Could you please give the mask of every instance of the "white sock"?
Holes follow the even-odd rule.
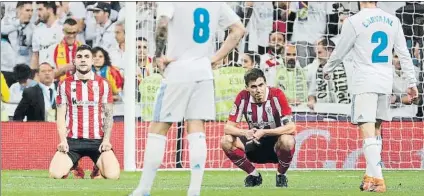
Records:
[[[381,161],[381,157],[380,150],[381,148],[375,136],[370,138],[366,138],[364,141],[363,150],[364,148],[364,154],[366,159],[367,167],[369,166],[369,171],[371,175],[369,176],[381,179],[383,178],[382,174]]]
[[[207,147],[206,143],[205,134],[201,132],[195,132],[197,133],[192,133],[187,136],[187,138],[189,142],[189,158],[191,170],[191,174],[190,185],[188,191],[188,196],[200,196],[200,191],[202,183],[204,171],[207,155]]]
[[[259,174],[256,169],[253,171],[248,175],[259,176]]]
[[[157,170],[160,166],[163,160],[164,155],[165,151],[166,141],[167,140],[166,136],[161,135],[152,133],[148,133],[147,142],[145,149],[143,170],[140,182],[137,188],[133,193],[133,195],[150,195],[150,191],[152,187],[156,174]]]

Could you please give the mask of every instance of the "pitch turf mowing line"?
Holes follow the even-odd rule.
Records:
[[[359,192],[359,184],[361,180],[363,171],[289,171],[289,189],[275,188],[275,172],[271,171],[262,171],[263,183],[261,187],[247,188],[243,188],[244,182],[245,174],[238,171],[207,171],[204,176],[204,181],[202,189],[202,196],[257,196],[320,195],[348,196],[353,195],[384,195],[403,196],[424,195],[424,171],[385,171],[385,175],[388,192],[384,194],[370,193],[365,193]],[[2,171],[1,180],[1,195],[12,196],[114,196],[128,195],[137,185],[139,181],[140,172],[123,172],[120,180],[115,181],[86,179],[80,180],[75,179],[53,180],[47,178],[47,171],[7,171]],[[159,172],[153,189],[152,196],[185,196],[190,173],[188,172],[164,172]],[[86,173],[86,178],[89,178],[89,173]]]

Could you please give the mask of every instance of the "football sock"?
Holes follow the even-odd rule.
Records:
[[[290,164],[292,160],[294,152],[295,147],[292,148],[294,149],[288,150],[284,149],[280,149],[276,151],[277,156],[278,160],[278,167],[277,171],[279,175],[284,174],[286,174],[287,171],[290,166]]]
[[[140,182],[137,188],[134,192],[134,195],[149,195],[152,186],[156,175],[157,170],[160,166],[163,160],[165,150],[166,142],[166,136],[161,135],[152,133],[148,133],[147,142],[145,149],[143,170]]]
[[[363,149],[367,165],[367,167],[369,167],[370,176],[373,177],[381,179],[383,178],[382,172],[381,161],[381,146],[377,140],[375,136],[370,138],[366,138],[364,141]]]
[[[259,176],[259,174],[255,168],[254,171],[248,174],[254,176]]]
[[[196,132],[188,135],[187,137],[189,144],[189,159],[191,170],[191,174],[190,185],[188,191],[188,196],[199,196],[202,183],[202,182],[207,155],[207,150],[206,137],[204,133],[200,132]]]
[[[250,174],[255,171],[255,168],[252,163],[248,160],[244,151],[238,148],[234,149],[236,150],[224,151],[227,157],[238,167],[244,171],[248,174]]]

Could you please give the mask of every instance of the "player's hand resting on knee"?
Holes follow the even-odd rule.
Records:
[[[67,142],[68,141],[63,141],[65,142],[60,142],[57,147],[57,150],[60,152],[66,153],[69,152],[69,146]]]
[[[250,140],[254,138],[254,134],[256,130],[257,129],[253,129],[245,131],[245,136],[247,140]]]
[[[258,141],[265,135],[265,133],[263,129],[259,129],[258,131],[257,129],[254,135],[254,139]]]
[[[108,151],[112,149],[112,144],[108,141],[103,141],[100,146],[99,149],[100,152],[103,152]]]

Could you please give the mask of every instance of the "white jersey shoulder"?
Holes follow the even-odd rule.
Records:
[[[157,17],[159,18],[165,16],[169,18],[168,29],[168,41],[166,55],[177,60],[184,60],[197,59],[211,56],[214,51],[215,35],[219,28],[225,29],[241,19],[237,16],[234,12],[226,3],[218,2],[158,2]]]

